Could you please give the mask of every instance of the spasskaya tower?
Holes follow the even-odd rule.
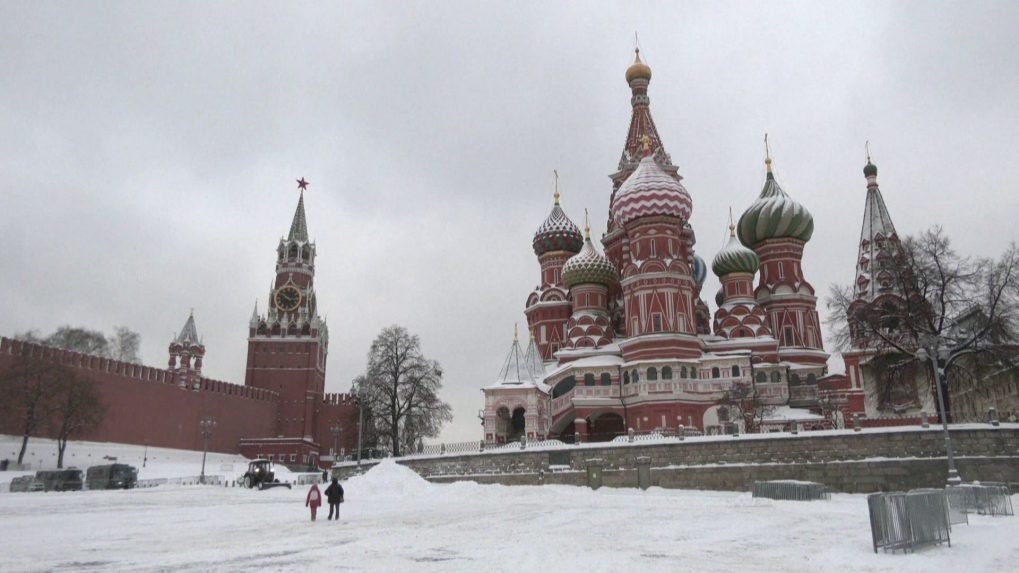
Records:
[[[260,441],[271,451],[282,449],[306,455],[319,449],[315,442],[317,409],[316,405],[323,400],[328,344],[328,330],[325,321],[319,316],[314,285],[316,245],[309,240],[303,194],[308,183],[302,178],[298,183],[301,194],[288,235],[280,239],[276,252],[275,278],[271,285],[266,313],[260,315],[256,306],[249,324],[248,348],[245,384],[279,393],[277,437]]]

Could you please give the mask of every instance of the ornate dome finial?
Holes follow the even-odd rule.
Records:
[[[516,321],[514,324],[514,340],[517,341],[518,339],[518,324]]]
[[[758,270],[760,263],[758,256],[754,251],[742,245],[736,237],[734,232],[735,226],[730,223],[730,238],[725,247],[717,253],[712,262],[712,271],[719,277],[734,273],[744,273],[755,274]]]
[[[537,230],[533,238],[532,244],[535,254],[539,257],[549,252],[558,251],[566,251],[572,253],[576,253],[580,251],[583,245],[583,237],[579,229],[565,214],[559,203],[558,182],[558,173],[554,170],[555,180],[555,203],[550,214]]]
[[[869,148],[869,139],[865,144],[866,153],[867,159],[867,163],[864,168],[864,174],[866,178],[876,177],[877,173],[877,167],[872,163]]]
[[[646,134],[641,137],[643,147],[644,155],[645,156],[651,155],[650,146],[650,137]]]
[[[765,162],[768,175],[771,176],[772,174],[772,170],[771,165],[772,161],[770,155],[770,150],[768,142],[768,135],[769,134],[765,133],[764,139],[766,150],[766,157]]]
[[[585,240],[590,240],[590,231],[588,214],[588,210],[589,209],[585,208]]]
[[[768,170],[764,187],[756,200],[741,216],[737,224],[737,235],[744,246],[751,248],[768,239],[790,238],[805,242],[810,240],[813,230],[813,217],[806,208],[787,195],[776,180],[771,170],[770,153],[766,140],[766,162]]]
[[[610,208],[610,217],[616,227],[621,227],[638,218],[649,216],[666,216],[678,218],[684,224],[688,221],[692,210],[692,200],[688,192],[676,178],[665,172],[650,153],[650,139],[645,134],[644,139],[647,150],[634,172],[626,179],[617,192]]]
[[[597,252],[589,237],[580,252],[569,259],[563,266],[561,278],[563,286],[570,288],[579,284],[599,284],[610,288],[618,282],[618,275],[614,267],[604,256]]]
[[[650,80],[652,75],[651,70],[648,66],[641,61],[639,53],[640,51],[638,46],[635,50],[635,62],[626,70],[625,77],[628,84],[637,79],[642,79],[646,81]]]

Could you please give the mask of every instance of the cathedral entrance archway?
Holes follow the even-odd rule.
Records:
[[[525,418],[526,410],[522,407],[518,407],[513,410],[510,418],[508,422],[507,441],[514,441],[519,440],[520,436],[524,435],[526,428],[526,422]]]
[[[607,412],[596,415],[593,415],[588,418],[588,441],[593,442],[605,442],[610,441],[617,437],[626,434],[625,425],[622,416],[614,412]]]

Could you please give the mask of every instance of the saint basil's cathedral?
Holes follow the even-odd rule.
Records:
[[[770,155],[763,189],[730,228],[729,242],[711,258],[710,269],[721,281],[713,318],[702,290],[709,267],[695,248],[696,235],[689,222],[694,202],[651,117],[648,94],[652,70],[640,60],[639,48],[624,77],[631,90],[632,114],[621,158],[612,179],[609,219],[599,247],[592,241],[586,220],[584,232],[566,215],[556,189],[554,207],[532,238],[541,273],[539,286],[527,296],[525,307],[529,336],[525,351],[516,337],[496,381],[485,388],[484,439],[499,442],[521,439],[610,440],[628,430],[708,434],[747,430],[721,399],[736,384],[752,388],[766,407],[760,430],[819,429],[843,424],[855,414],[877,418],[885,408],[873,401],[874,383],[865,379],[866,349],[846,353],[847,374],[828,374],[815,292],[800,263],[815,226],[809,210],[784,191],[774,176]],[[858,301],[887,295],[887,283],[872,275],[871,260],[883,256],[898,240],[876,182],[877,169],[869,162],[865,169],[868,191],[856,284]],[[930,392],[914,391],[915,400],[894,413],[931,412]]]

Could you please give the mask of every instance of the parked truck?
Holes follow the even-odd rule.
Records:
[[[73,468],[68,469],[41,471],[37,471],[36,478],[43,483],[44,491],[81,491],[83,488],[83,474],[82,470]]]
[[[129,489],[133,488],[137,485],[138,477],[138,471],[135,467],[125,464],[115,463],[106,465],[96,466],[89,467],[86,473],[87,487],[90,490]]]

